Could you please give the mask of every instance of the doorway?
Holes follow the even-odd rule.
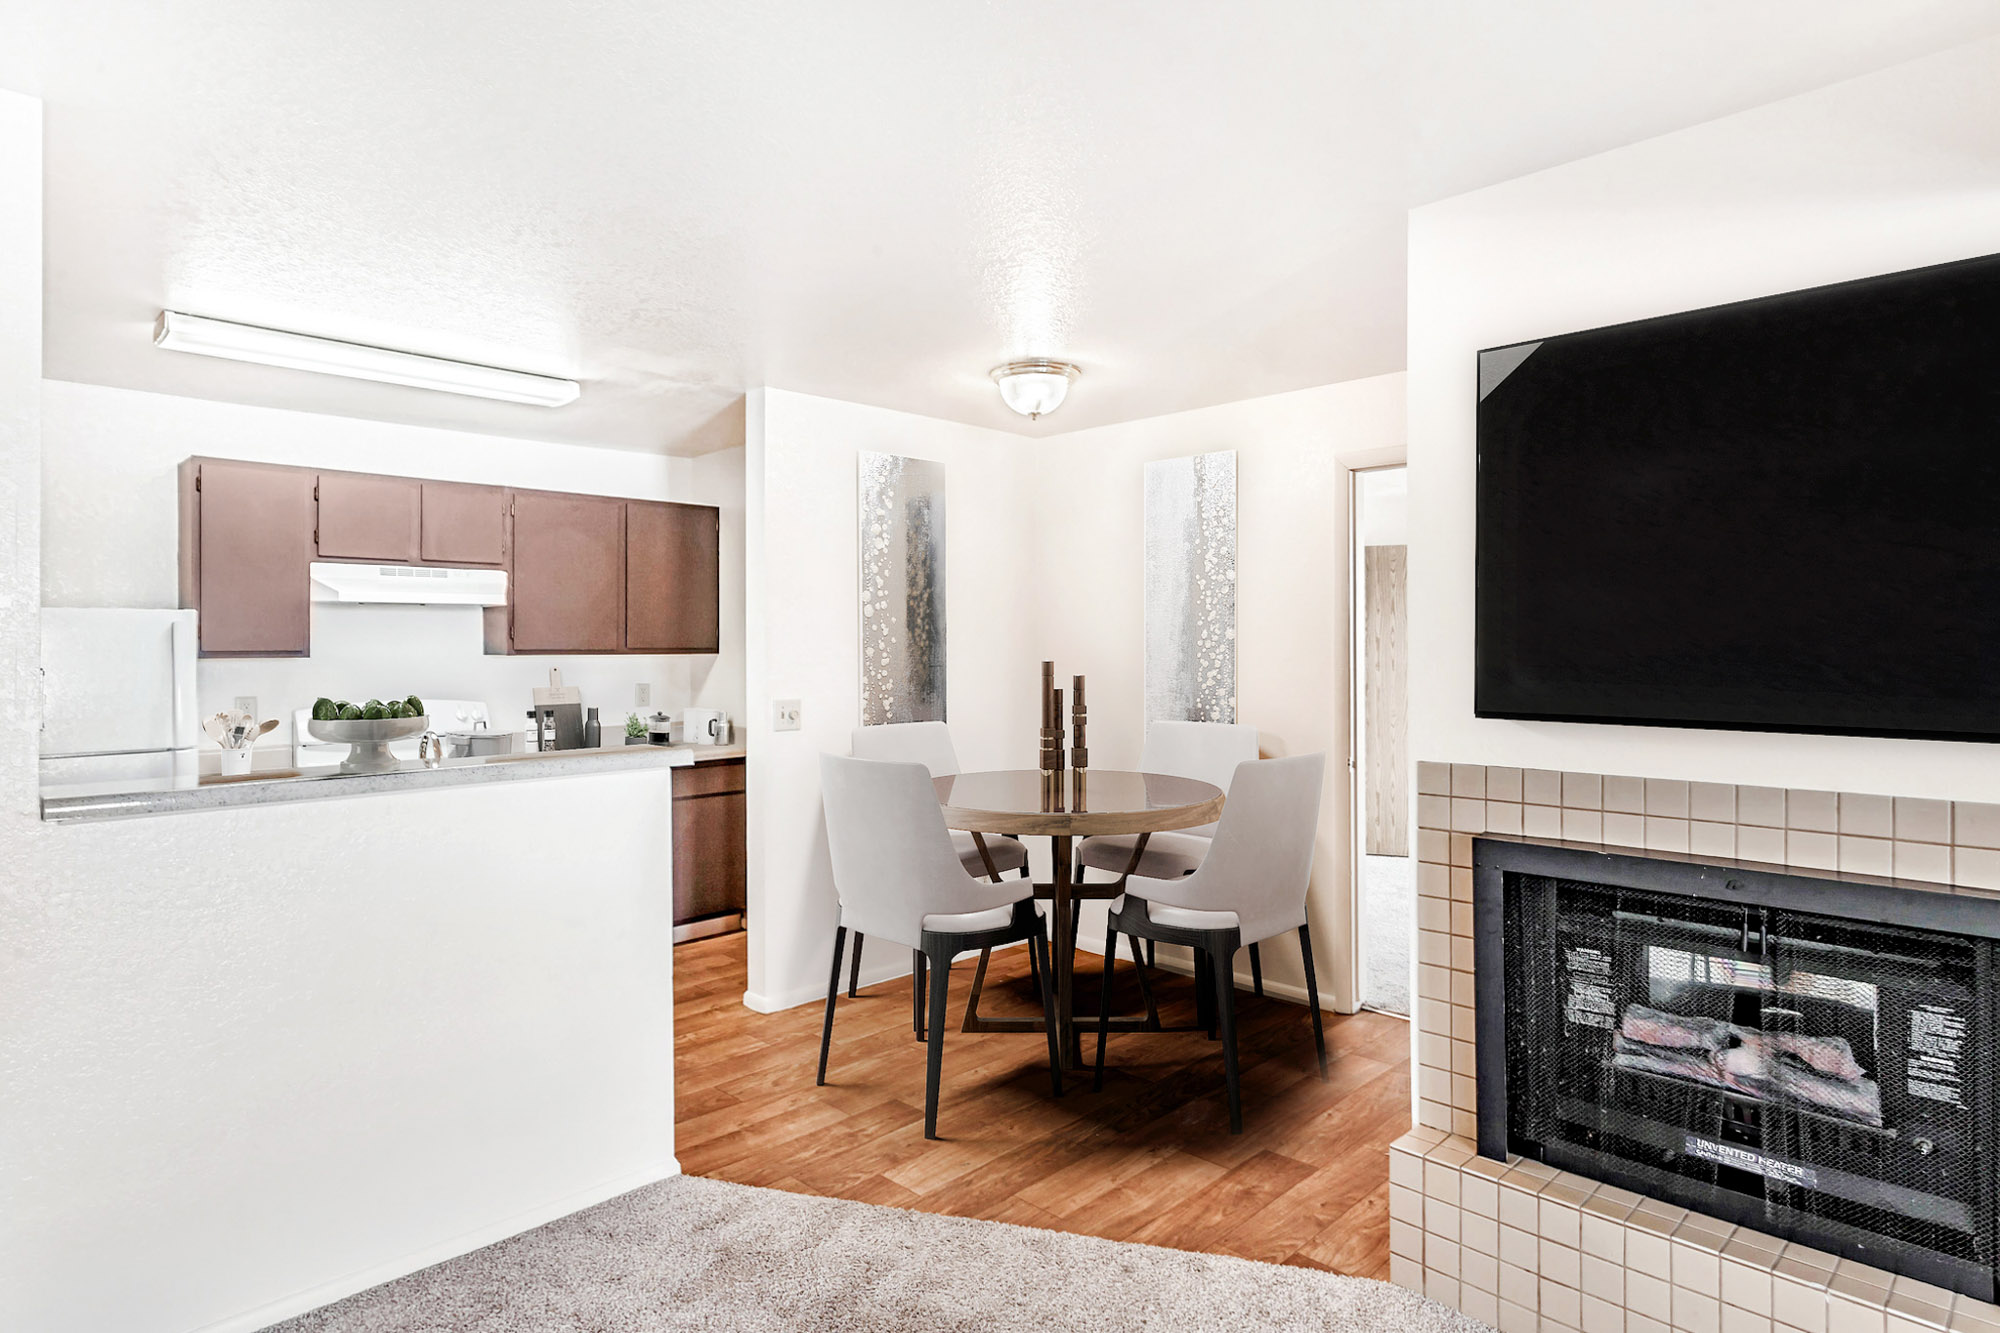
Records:
[[[1351,476],[1350,552],[1351,738],[1353,864],[1357,998],[1363,1007],[1406,1016],[1412,1012],[1412,944],[1415,938],[1415,876],[1412,840],[1412,763],[1408,748],[1407,468],[1401,464],[1354,469]]]

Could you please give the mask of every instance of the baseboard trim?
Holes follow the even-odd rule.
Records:
[[[824,1004],[826,996],[823,982],[773,995],[746,990],[741,1000],[745,1006],[755,1012],[769,1014],[808,1004]],[[866,987],[907,977],[911,974],[907,949],[897,945],[897,954],[902,959],[901,964],[878,968],[865,962],[869,955],[864,945],[864,964],[859,985]],[[959,955],[960,959],[976,958],[976,951]],[[1016,943],[1002,946],[996,952],[1020,946]],[[844,970],[841,995],[846,994]]]
[[[1267,975],[1264,982],[1265,997],[1281,999],[1304,1007],[1308,1005],[1308,995],[1303,985],[1282,982]],[[1159,970],[1171,971],[1183,976],[1193,976],[1192,962],[1184,963],[1161,954],[1157,956],[1154,965]],[[1253,991],[1254,982],[1248,966],[1240,963],[1235,975],[1237,991]],[[1092,938],[1079,936],[1078,947],[1103,957],[1104,952],[1103,937]],[[1320,1006],[1323,1012],[1338,1014],[1342,1013],[1323,992],[1320,997]],[[1129,957],[1129,945],[1121,945],[1121,957]]]
[[[272,1324],[310,1312],[354,1294],[492,1244],[644,1186],[682,1173],[677,1158],[669,1158],[665,1163],[624,1176],[550,1202],[398,1258],[341,1277],[256,1308],[200,1327],[193,1333],[254,1333]]]

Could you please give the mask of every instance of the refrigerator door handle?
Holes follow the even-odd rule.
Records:
[[[192,749],[199,744],[196,732],[195,668],[197,628],[192,616],[175,619],[170,627],[173,662],[173,683],[174,749]]]

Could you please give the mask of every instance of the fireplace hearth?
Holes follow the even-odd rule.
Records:
[[[1993,1302],[2000,1242],[1994,971],[2000,943],[2000,898],[1488,836],[1473,842],[1479,1152],[1502,1160],[1509,1153]]]

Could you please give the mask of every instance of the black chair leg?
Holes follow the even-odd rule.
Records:
[[[1323,1027],[1323,1019],[1317,995],[1315,967],[1309,930],[1308,926],[1302,924],[1298,931],[1319,1071],[1320,1080],[1325,1081],[1329,1078],[1327,1055]]]
[[[1209,1040],[1216,1040],[1217,1033],[1212,960],[1206,951],[1197,948],[1194,953],[1197,1008],[1197,1026],[1205,1031]]]
[[[1028,940],[1031,979],[1038,988],[1038,992],[1041,985],[1042,969],[1039,941],[1035,939]]]
[[[1215,979],[1214,987],[1223,1052],[1227,1098],[1231,1134],[1242,1133],[1242,1121],[1233,998],[1234,992],[1232,969],[1230,965],[1236,946],[1234,939],[1227,939],[1215,948],[1211,968]]]
[[[925,1039],[926,959],[921,951],[913,950],[912,984],[913,1030],[916,1039],[920,1041]]]
[[[848,984],[848,994],[850,998],[856,998],[858,989],[858,977],[861,966],[864,935],[857,930],[853,936],[853,945]]]
[[[1248,946],[1248,952],[1252,970],[1254,994],[1261,998],[1264,994],[1260,952],[1258,944],[1253,943]]]
[[[1102,1090],[1109,1017],[1117,954],[1118,932],[1107,923],[1105,958],[1105,965],[1100,987],[1100,1002],[1096,1034],[1096,1048],[1093,1081],[1093,1092]],[[1136,955],[1137,947],[1135,936],[1133,948]]]
[[[927,960],[929,998],[927,1030],[927,1078],[925,1120],[925,1139],[937,1139],[936,1127],[941,1077],[944,1031],[947,1021],[948,983],[952,952],[946,948]]]
[[[1146,943],[1146,958],[1148,967],[1156,967],[1156,942],[1149,939]]]
[[[1033,967],[1043,1007],[1044,1023],[1050,1061],[1050,1071],[1053,1095],[1059,1098],[1064,1095],[1062,1076],[1062,1062],[1057,1032],[1056,1009],[1052,976],[1052,959],[1046,956],[1047,944],[1038,932],[1027,941],[1032,961],[1040,955],[1040,961]]]
[[[839,992],[842,954],[847,932],[844,926],[837,925],[819,1058],[816,1085],[824,1086],[836,1000]]]
[[[1141,958],[1139,938],[1134,935],[1127,935],[1138,978],[1141,992],[1146,1011],[1149,1030],[1160,1030],[1159,1015],[1150,985],[1146,963]],[[1114,935],[1109,952],[1115,961],[1116,952]]]

